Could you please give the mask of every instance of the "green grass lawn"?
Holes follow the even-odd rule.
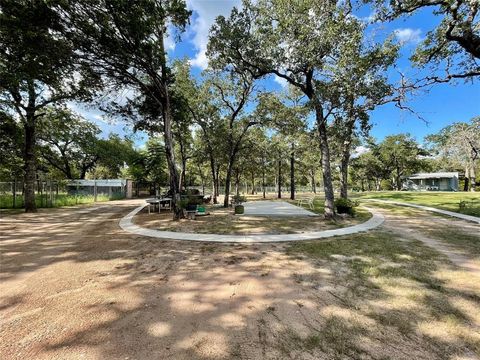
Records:
[[[50,207],[55,207],[72,206],[82,204],[88,204],[96,202],[93,195],[81,195],[77,196],[73,195],[69,195],[65,193],[61,193],[54,196],[52,204],[43,197],[43,202],[39,195],[36,196],[36,202],[37,208]],[[0,209],[13,209],[13,196],[4,194],[0,196]],[[118,200],[124,197],[114,194],[110,197],[107,195],[98,194],[97,197],[97,202],[103,202],[111,200]],[[16,207],[14,208],[19,208],[23,207],[23,196],[18,195],[16,199]]]
[[[480,193],[464,192],[416,192],[402,191],[400,192],[375,192],[355,193],[351,195],[352,198],[361,199],[380,199],[411,203],[416,204],[435,207],[441,209],[462,213],[475,216],[480,216]],[[464,209],[460,209],[460,202],[466,201],[466,206]]]

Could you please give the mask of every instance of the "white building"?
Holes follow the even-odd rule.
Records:
[[[404,190],[444,191],[458,191],[459,181],[459,176],[458,172],[437,172],[435,173],[422,173],[414,174],[410,176],[406,177],[406,180],[403,185]]]

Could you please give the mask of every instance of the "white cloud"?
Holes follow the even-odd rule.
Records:
[[[109,121],[105,119],[105,117],[100,114],[94,114],[91,116],[95,121],[100,122],[102,122],[106,124],[110,124],[112,122],[110,121],[109,123]]]
[[[353,153],[351,157],[354,158],[356,158],[363,154],[368,152],[369,150],[369,148],[362,145],[360,145],[355,148]]]
[[[190,30],[194,34],[191,40],[197,51],[196,55],[191,61],[192,66],[195,66],[204,69],[208,66],[208,61],[206,54],[208,39],[210,28],[214,22],[216,17],[220,15],[228,16],[232,8],[240,4],[240,0],[187,0],[187,5],[189,9],[195,12]]]
[[[408,43],[417,44],[422,40],[421,33],[421,29],[403,28],[399,28],[395,30],[394,29],[394,33],[397,38],[401,43],[406,44]]]
[[[175,48],[176,44],[172,36],[172,35],[169,34],[164,40],[164,45],[166,50],[169,51],[173,51]]]
[[[276,75],[274,77],[274,81],[278,84],[283,88],[286,88],[288,86],[288,82],[287,80]]]

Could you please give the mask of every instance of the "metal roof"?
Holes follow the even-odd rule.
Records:
[[[408,179],[429,179],[450,178],[458,178],[458,172],[436,172],[434,173],[422,173],[414,174],[408,177]]]
[[[91,187],[95,186],[95,182],[97,187],[121,187],[126,185],[126,180],[124,179],[98,179],[96,180],[73,180],[68,183],[67,186],[84,186]]]

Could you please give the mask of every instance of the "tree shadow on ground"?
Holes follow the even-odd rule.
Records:
[[[161,358],[184,359],[264,359],[370,358],[421,359],[444,358],[465,349],[473,349],[473,344],[457,335],[447,339],[434,336],[425,326],[450,317],[466,327],[476,320],[467,312],[472,296],[455,293],[463,302],[463,308],[452,302],[447,284],[435,276],[442,258],[416,243],[395,242],[385,256],[384,242],[372,243],[381,232],[368,239],[363,235],[355,239],[308,242],[313,246],[324,243],[317,254],[308,253],[277,244],[253,245],[232,245],[156,240],[124,233],[118,226],[118,220],[133,206],[126,203],[111,209],[101,209],[83,214],[59,212],[33,222],[22,216],[6,225],[15,228],[2,234],[2,281],[7,307],[1,310],[5,321],[2,343],[14,343],[2,357],[25,358],[79,357],[108,359],[129,358],[142,359]],[[340,248],[330,245],[341,242],[349,244]]]

